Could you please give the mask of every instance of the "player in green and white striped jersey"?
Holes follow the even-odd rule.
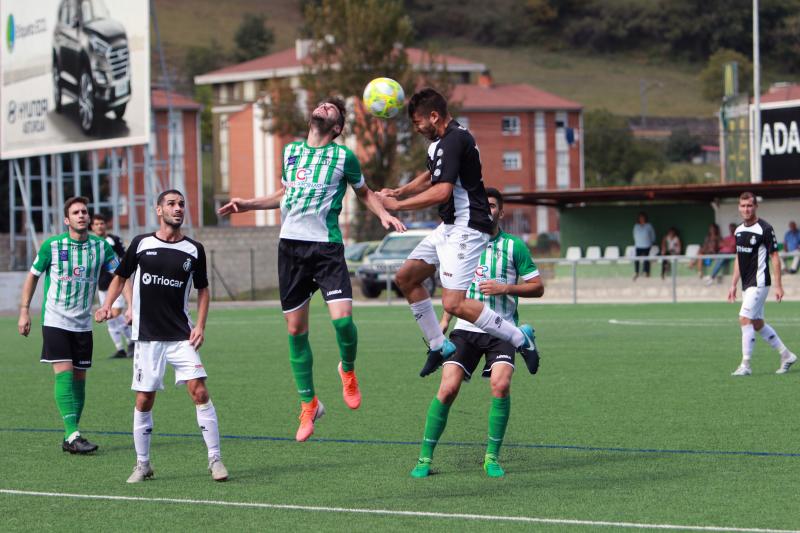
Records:
[[[405,226],[385,210],[379,198],[366,184],[357,157],[346,147],[333,141],[343,130],[345,122],[345,107],[342,99],[332,98],[322,102],[312,112],[307,140],[288,143],[283,152],[282,188],[272,195],[251,199],[233,198],[217,211],[221,216],[250,210],[281,209],[282,220],[278,256],[278,269],[281,303],[288,329],[290,362],[301,401],[300,425],[296,434],[296,441],[306,441],[314,431],[314,422],[326,412],[315,393],[312,370],[312,351],[308,340],[309,316],[309,302],[315,290],[320,289],[328,307],[335,331],[341,359],[338,371],[343,384],[343,398],[349,408],[356,409],[360,406],[361,396],[354,370],[357,347],[357,330],[352,318],[352,290],[338,221],[348,184],[352,187],[360,201],[379,218],[384,228],[404,232]]]
[[[21,335],[28,336],[31,325],[29,309],[40,276],[45,276],[42,315],[42,330],[43,344],[40,362],[51,363],[55,374],[55,399],[65,427],[65,433],[62,450],[82,454],[95,451],[98,447],[82,437],[78,428],[85,401],[86,370],[91,367],[93,342],[91,309],[98,280],[102,270],[113,272],[118,264],[117,256],[107,242],[89,233],[88,199],[81,197],[67,199],[64,209],[64,221],[69,231],[44,240],[38,252],[22,289],[18,329]]]
[[[438,392],[429,407],[422,446],[418,463],[411,473],[413,477],[425,477],[429,475],[434,449],[445,428],[450,407],[457,396],[463,381],[468,381],[483,356],[486,360],[482,372],[483,377],[489,377],[493,396],[489,417],[489,427],[484,469],[490,477],[502,477],[505,473],[497,461],[510,413],[510,384],[514,369],[515,346],[489,334],[472,324],[460,318],[449,338],[457,348],[453,356],[444,361],[441,381]],[[498,225],[503,216],[503,201],[501,193],[497,189],[487,188],[487,195],[493,222],[492,238],[482,254],[467,296],[482,301],[504,319],[518,325],[518,297],[542,297],[544,289],[539,272],[524,241],[501,230]],[[442,331],[447,332],[452,316],[445,312],[441,322]],[[525,360],[531,373],[538,371],[538,358]]]

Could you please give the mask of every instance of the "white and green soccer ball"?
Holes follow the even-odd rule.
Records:
[[[387,119],[396,116],[404,104],[405,96],[402,86],[396,81],[390,78],[381,77],[372,80],[366,87],[363,94],[363,103],[370,114],[377,117]]]

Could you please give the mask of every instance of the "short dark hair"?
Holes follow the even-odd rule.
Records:
[[[345,101],[338,97],[330,97],[325,99],[320,103],[328,103],[334,105],[338,109],[340,116],[338,124],[340,127],[340,134],[344,130],[346,111]]]
[[[71,197],[66,200],[64,206],[64,216],[67,217],[69,216],[69,210],[72,205],[76,203],[82,203],[88,207],[89,201],[88,197],[81,196],[74,196],[76,197]]]
[[[425,115],[429,114],[435,110],[440,116],[444,117],[448,115],[447,102],[443,96],[432,88],[426,88],[419,91],[412,96],[408,104],[408,111],[409,117],[413,119],[414,113],[419,113]]]
[[[752,192],[746,191],[739,196],[739,201],[743,200],[752,199],[754,204],[758,204],[757,198],[756,197]]]
[[[499,209],[503,209],[504,200],[502,194],[498,189],[493,187],[486,188],[487,199],[489,197],[496,199],[497,203]]]
[[[91,220],[92,224],[95,220],[100,220],[106,223],[108,223],[108,217],[107,217],[101,213],[94,213],[91,218]]]
[[[169,189],[160,193],[157,199],[156,205],[160,205],[162,204],[165,197],[169,194],[175,194],[179,195],[185,199],[185,197],[182,192],[176,189]]]

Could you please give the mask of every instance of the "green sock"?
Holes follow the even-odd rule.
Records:
[[[450,405],[443,404],[435,396],[428,410],[423,440],[420,453],[420,458],[425,458],[432,459],[434,450],[446,426]]]
[[[354,370],[354,362],[356,358],[358,336],[356,327],[351,316],[341,318],[333,320],[332,322],[336,332],[336,336],[342,363],[342,369],[347,372]]]
[[[76,424],[79,424],[84,406],[85,402],[85,391],[86,381],[84,380],[73,379],[73,399],[75,407],[76,419]]]
[[[312,351],[308,339],[308,333],[294,336],[289,335],[289,339],[290,363],[299,394],[302,401],[307,402],[312,401],[315,395],[312,370],[313,364],[313,360]]]
[[[54,394],[57,407],[62,417],[65,430],[65,440],[74,433],[78,431],[78,425],[73,394],[73,371],[66,371],[55,374],[55,379]]]
[[[497,458],[502,444],[510,413],[510,407],[511,403],[510,396],[503,398],[499,398],[493,397],[489,415],[487,455],[491,455]]]

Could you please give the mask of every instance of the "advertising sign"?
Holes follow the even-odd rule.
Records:
[[[773,104],[763,104],[761,110],[761,120],[762,126],[761,139],[762,181],[796,180],[800,178],[800,101],[792,101]]]
[[[150,135],[149,2],[124,0],[3,0],[0,4],[0,19],[3,35],[0,52],[0,155],[3,159],[142,144],[147,143]]]

